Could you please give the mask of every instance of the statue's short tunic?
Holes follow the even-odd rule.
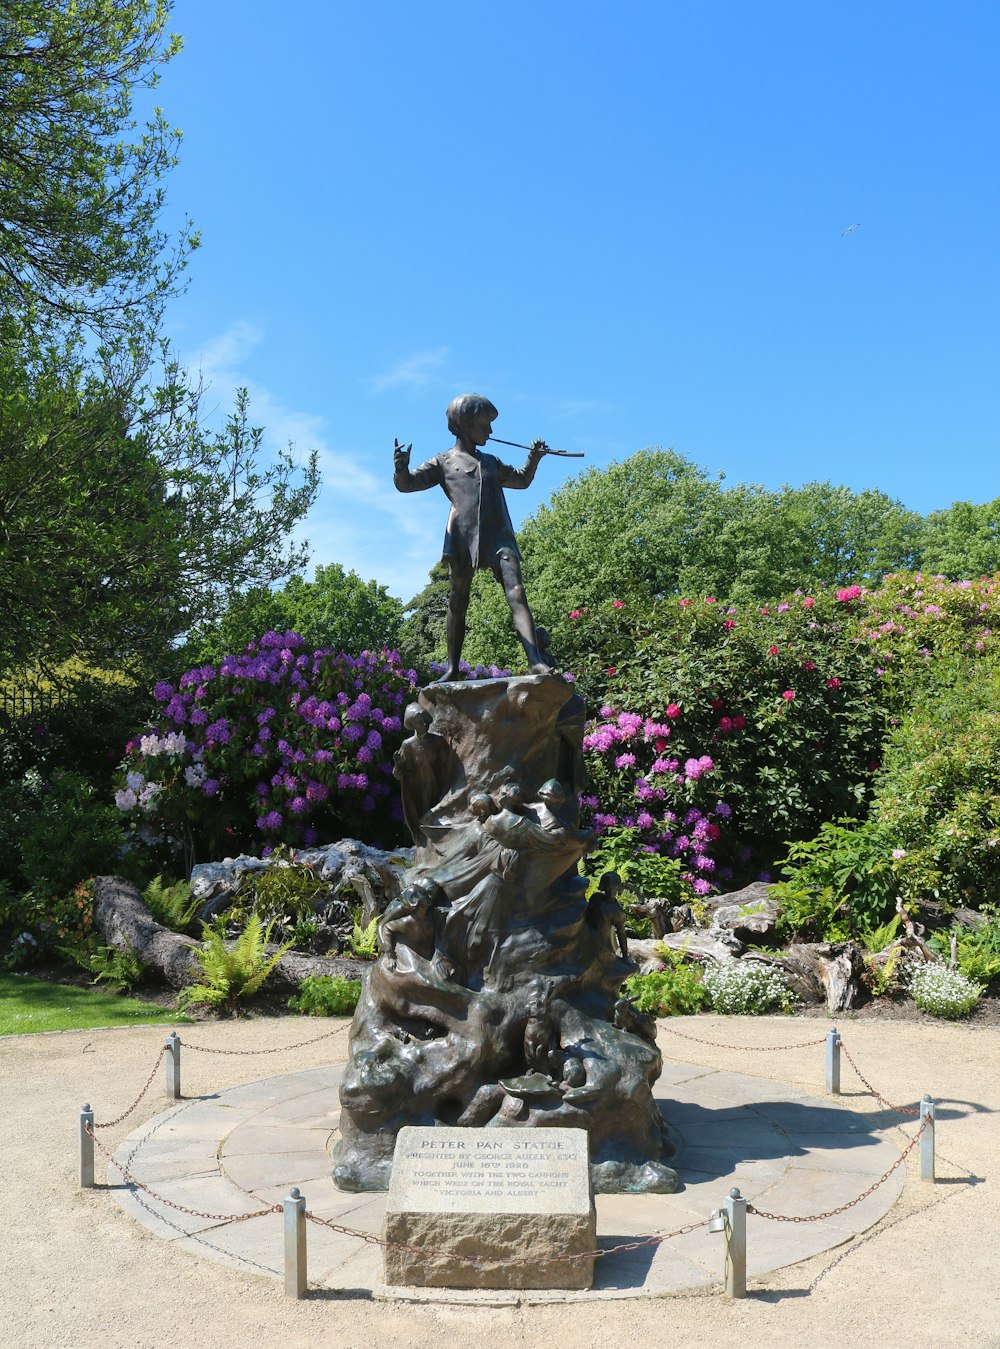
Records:
[[[394,472],[394,484],[398,491],[411,492],[441,485],[451,503],[443,547],[442,560],[461,568],[498,570],[498,552],[505,548],[519,558],[514,531],[503,495],[503,487],[527,488],[534,476],[538,460],[533,454],[524,469],[516,470],[490,454],[478,451],[474,455],[456,447],[430,459],[412,471],[407,468]]]

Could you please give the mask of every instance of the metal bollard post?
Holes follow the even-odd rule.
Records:
[[[81,1188],[93,1188],[95,1184],[94,1145],[93,1135],[86,1130],[93,1130],[94,1116],[89,1104],[85,1103],[81,1108],[79,1119],[80,1183]]]
[[[725,1201],[727,1217],[727,1228],[725,1233],[726,1251],[725,1280],[725,1291],[733,1299],[746,1297],[746,1199],[741,1196],[739,1189],[734,1187]]]
[[[307,1291],[306,1226],[305,1214],[306,1201],[297,1187],[293,1187],[283,1203],[284,1241],[284,1289],[286,1296],[298,1299],[305,1298]]]
[[[832,1028],[826,1038],[826,1087],[829,1094],[840,1095],[840,1052],[841,1038],[836,1028]]]
[[[920,1103],[920,1119],[922,1124],[926,1118],[927,1122],[920,1139],[920,1179],[932,1183],[936,1182],[935,1159],[935,1103],[929,1094],[925,1094]]]
[[[166,1040],[165,1045],[167,1052],[165,1056],[166,1092],[168,1098],[175,1100],[181,1099],[180,1049],[181,1045],[180,1039],[175,1031],[171,1031]]]

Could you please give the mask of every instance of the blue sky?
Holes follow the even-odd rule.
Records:
[[[324,492],[304,528],[318,563],[339,562],[409,598],[439,555],[447,504],[438,492],[401,497],[390,486],[392,439],[414,442],[413,463],[450,445],[443,409],[458,392],[483,392],[500,408],[497,435],[586,451],[585,465],[601,466],[649,445],[669,446],[715,473],[772,487],[820,479],[883,490],[919,511],[1000,496],[998,69],[1000,8],[992,3],[804,3],[535,1],[327,3],[322,0],[175,0],[171,25],[186,48],[165,72],[156,99],[184,134],[180,163],[170,176],[168,222],[189,214],[203,234],[187,294],[169,307],[166,331],[185,360],[211,383],[206,408],[228,409],[235,386],[246,385],[270,441],[320,451]],[[530,491],[509,494],[515,522],[582,465],[546,459]]]

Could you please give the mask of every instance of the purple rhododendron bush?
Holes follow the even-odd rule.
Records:
[[[352,836],[389,846],[402,839],[400,803],[392,775],[392,755],[402,739],[402,711],[414,692],[415,672],[403,668],[396,652],[363,652],[357,658],[325,650],[307,653],[298,634],[270,632],[239,655],[184,673],[177,686],[159,682],[153,693],[160,706],[159,719],[130,741],[115,804],[133,822],[139,842],[168,848],[187,864],[245,850],[266,853],[280,842],[296,847]]]

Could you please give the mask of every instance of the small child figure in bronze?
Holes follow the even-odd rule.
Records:
[[[378,924],[378,932],[380,948],[390,969],[396,969],[396,948],[399,943],[428,960],[435,952],[435,909],[445,898],[443,890],[431,877],[423,877],[418,879],[399,896],[390,903]]]
[[[598,931],[604,934],[606,940],[610,941],[612,930],[616,934],[618,947],[623,960],[628,960],[625,915],[617,897],[622,887],[622,879],[616,871],[606,872],[601,879],[598,889],[591,897],[588,903],[587,922]]]
[[[525,651],[531,674],[547,674],[554,662],[541,642],[525,595],[518,548],[502,488],[525,489],[532,483],[540,458],[551,450],[543,441],[532,442],[526,465],[518,471],[481,449],[489,439],[497,409],[486,397],[467,393],[450,402],[447,411],[448,428],[456,437],[455,446],[411,470],[409,466],[411,447],[395,442],[393,483],[397,490],[408,493],[441,486],[452,503],[442,551],[450,570],[450,589],[446,628],[447,667],[438,682],[461,680],[460,661],[473,576],[476,570],[490,570],[503,587],[516,630]]]

